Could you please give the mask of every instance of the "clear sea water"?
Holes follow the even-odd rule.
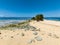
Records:
[[[0,17],[0,27],[5,25],[18,23],[20,22],[24,22],[23,21],[31,19],[31,17]]]
[[[45,17],[45,19],[49,20],[60,21],[60,17]]]
[[[0,20],[26,20],[31,19],[31,17],[0,17]]]
[[[0,21],[12,20],[28,20],[32,18],[33,17],[0,17]],[[46,17],[43,19],[52,20],[60,21],[60,17]]]
[[[0,26],[3,26],[7,24],[11,24],[18,23],[22,21],[31,19],[33,17],[0,17]],[[46,17],[43,19],[51,20],[60,21],[60,17]]]

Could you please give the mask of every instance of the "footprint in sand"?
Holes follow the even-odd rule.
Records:
[[[7,37],[7,35],[4,36]]]
[[[0,33],[1,35],[1,31]]]
[[[12,31],[15,32],[15,30]]]
[[[30,43],[34,42],[36,41],[34,39],[30,39],[29,41],[28,39],[28,44],[32,44]]]
[[[55,34],[53,34],[53,37],[58,38],[60,38]]]
[[[48,36],[52,36],[52,33],[49,33]]]
[[[19,33],[15,34],[18,35],[19,35]]]
[[[0,38],[3,39],[3,37]]]
[[[58,38],[56,39],[60,38],[55,34],[50,33],[47,35],[54,38]]]
[[[25,36],[25,34],[23,33],[21,33],[21,36]]]
[[[12,35],[11,38],[14,38]]]
[[[1,39],[2,39],[4,38],[0,36]],[[2,34],[0,31],[0,35]]]

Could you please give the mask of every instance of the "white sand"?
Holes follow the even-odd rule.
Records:
[[[46,20],[42,22],[41,21],[39,22],[34,21],[30,22],[30,26],[31,25],[37,28],[38,30],[40,27],[40,31],[35,31],[39,34],[35,35],[34,34],[33,35],[34,31],[30,31],[18,30],[13,31],[15,30],[0,30],[0,34],[1,32],[0,37],[0,45],[60,45],[60,22],[56,21],[51,21],[47,20],[49,21]],[[40,41],[38,41],[34,38],[36,37],[41,37],[43,39]],[[22,33],[24,33],[24,36],[22,36]],[[33,40],[32,42],[30,41]]]

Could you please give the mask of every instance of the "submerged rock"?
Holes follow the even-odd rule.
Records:
[[[38,41],[42,41],[42,37],[38,36],[34,38]]]
[[[30,30],[36,30],[36,28],[32,26],[29,25],[29,24],[25,24],[27,25],[24,25],[20,27],[21,29]]]
[[[32,39],[28,41],[28,44],[31,44],[32,42],[36,42],[34,41],[36,40]]]
[[[39,34],[35,31],[32,33],[35,35]]]

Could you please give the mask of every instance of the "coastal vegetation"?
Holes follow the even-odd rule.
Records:
[[[35,29],[36,31],[36,28],[32,26],[29,25],[29,22],[32,20],[28,20],[28,21],[21,22],[16,24],[11,24],[4,26],[0,27],[0,29],[5,30],[12,30],[21,29],[25,29],[26,32],[26,30],[30,30],[30,29],[34,31]]]
[[[41,21],[43,21],[44,17],[43,14],[38,14],[34,17],[32,17],[32,20]]]
[[[43,21],[44,17],[43,18],[43,14],[40,14],[36,15],[36,16],[31,18],[31,20],[27,20],[16,24],[9,24],[5,26],[0,27],[0,29],[12,29],[12,30],[17,28],[18,29],[25,29],[29,30],[30,28],[34,31],[36,28],[32,26],[29,25],[29,23],[33,20],[39,21]]]

